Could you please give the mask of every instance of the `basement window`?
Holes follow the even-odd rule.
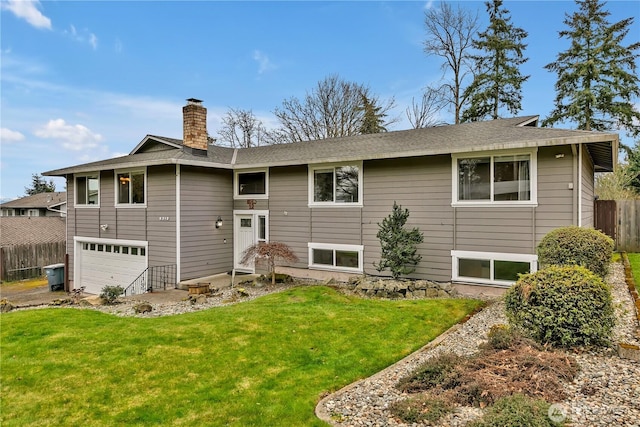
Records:
[[[537,256],[528,254],[515,254],[483,252],[463,251],[451,250],[452,260],[452,280],[459,282],[493,285],[509,286],[518,280],[519,274],[525,274],[537,271]]]

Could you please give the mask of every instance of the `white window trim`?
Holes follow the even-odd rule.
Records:
[[[485,260],[490,261],[490,277],[494,277],[494,261],[503,261],[526,262],[530,262],[530,273],[537,272],[538,262],[537,264],[538,255],[528,254],[518,254],[508,253],[486,252],[451,250],[452,264],[452,282],[473,283],[506,287],[510,286],[515,282],[501,280],[487,279],[483,279],[474,277],[460,276],[458,272],[459,263],[460,258],[464,259]]]
[[[325,270],[330,271],[346,272],[363,273],[363,257],[364,245],[358,245],[334,244],[320,243],[316,243],[308,242],[308,265],[309,269]],[[322,264],[313,264],[313,249],[317,249],[339,251],[349,251],[358,252],[358,268],[354,268],[333,266],[329,266]]]
[[[308,207],[362,207],[364,195],[363,192],[363,161],[357,161],[355,162],[348,162],[332,163],[312,165],[308,165]],[[315,175],[314,174],[316,170],[331,169],[333,168],[335,174],[335,168],[343,166],[358,166],[358,191],[359,199],[357,203],[336,203],[335,200],[330,202],[316,202],[314,199],[314,193],[315,189],[314,182]],[[334,184],[334,199],[335,197],[335,182]]]
[[[114,202],[116,208],[123,208],[127,209],[132,208],[146,208],[148,201],[148,190],[147,167],[143,168],[128,169],[116,170],[114,172]],[[118,203],[119,193],[119,189],[118,174],[127,173],[131,174],[138,172],[143,172],[144,176],[144,203],[135,204],[133,203]]]
[[[253,199],[260,200],[264,200],[269,198],[269,168],[262,168],[260,169],[254,169],[238,170],[234,171],[234,200],[248,200]],[[241,195],[239,193],[239,175],[246,173],[255,173],[258,172],[265,172],[265,194]]]
[[[456,154],[452,154],[452,207],[497,207],[510,207],[537,206],[537,148],[526,150],[499,150],[487,152],[477,152]],[[489,157],[491,158],[490,178],[491,194],[493,198],[494,188],[494,166],[494,158],[509,155],[530,155],[530,192],[531,200],[523,201],[504,201],[470,200],[462,201],[458,200],[458,159]]]
[[[91,209],[100,208],[101,196],[101,182],[100,172],[94,172],[96,173],[74,174],[74,207],[84,209]],[[78,204],[78,190],[77,179],[82,177],[86,177],[97,178],[98,182],[98,200],[96,204]]]

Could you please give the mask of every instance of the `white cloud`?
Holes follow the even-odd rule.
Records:
[[[79,151],[89,149],[96,148],[103,138],[100,134],[94,133],[86,127],[80,124],[72,125],[68,124],[62,119],[51,120],[44,126],[34,131],[35,135],[41,138],[54,139],[59,141],[66,150]]]
[[[278,68],[269,58],[266,54],[256,49],[253,53],[253,59],[257,62],[259,66],[258,73],[261,74],[268,71]]]
[[[76,28],[73,24],[70,23],[69,30],[64,30],[63,33],[70,36],[73,39],[81,43],[87,43],[92,46],[93,50],[97,50],[98,40],[96,34],[92,33],[86,28],[79,31]]]
[[[433,6],[433,2],[434,4],[433,0],[430,0],[426,2],[423,8],[426,10],[428,10],[432,8]]]
[[[40,2],[36,0],[8,0],[0,2],[2,9],[10,11],[17,17],[26,20],[31,25],[37,28],[52,29],[51,20],[42,14],[38,9]]]
[[[15,142],[19,141],[24,140],[25,136],[21,133],[17,131],[13,131],[13,130],[6,128],[2,127],[4,128],[0,128],[0,141],[5,142]]]

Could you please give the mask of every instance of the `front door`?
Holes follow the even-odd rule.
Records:
[[[252,245],[258,242],[267,242],[267,226],[268,211],[250,211],[236,212],[234,216],[234,268],[238,271],[255,273],[255,267],[253,261],[245,265],[240,263],[243,256],[244,251]]]

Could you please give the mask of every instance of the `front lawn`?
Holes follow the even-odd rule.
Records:
[[[0,365],[1,392],[0,426],[45,425],[117,425],[302,426],[325,425],[314,416],[314,407],[322,395],[381,370],[430,341],[482,304],[473,300],[420,300],[398,301],[365,300],[346,296],[328,287],[300,287],[245,303],[176,316],[156,318],[121,318],[91,310],[49,309],[14,312],[2,315]]]
[[[636,290],[640,291],[640,253],[628,253],[627,255],[629,260],[635,284]]]

